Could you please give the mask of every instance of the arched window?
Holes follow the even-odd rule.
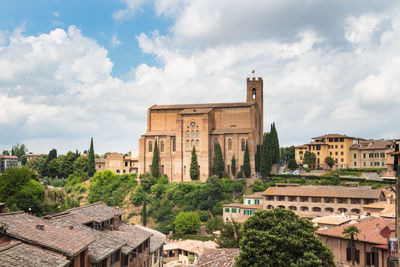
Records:
[[[333,213],[334,211],[334,209],[332,208],[325,208],[325,212],[328,212]]]
[[[230,139],[228,139],[228,151],[232,151],[232,140]]]
[[[191,140],[191,147],[195,146],[194,145],[194,140]]]
[[[299,209],[302,211],[307,211],[310,209],[308,207],[304,206],[303,206]]]
[[[341,213],[343,213],[347,212],[347,209],[346,208],[340,208],[337,210]]]
[[[191,134],[191,138],[194,138],[194,131],[192,129]]]
[[[360,214],[361,211],[358,209],[351,209],[351,213]]]
[[[187,141],[186,139],[186,146],[189,147],[189,143],[190,144],[188,139]]]
[[[196,138],[199,138],[199,130],[197,130],[196,133]]]
[[[176,150],[176,140],[174,136],[172,139],[172,149],[174,153]]]
[[[189,137],[190,135],[189,131],[186,131],[186,137]]]
[[[282,209],[285,209],[285,206],[280,205],[276,208]]]
[[[288,206],[289,210],[296,211],[297,209],[297,207],[293,206],[289,206],[289,208]]]
[[[152,147],[152,143],[153,142],[149,141],[149,152],[152,152],[153,151]]]
[[[254,87],[252,90],[252,99],[255,100],[256,98],[256,90]]]
[[[268,205],[267,208],[269,210],[273,209],[275,208],[271,205]]]
[[[312,210],[314,212],[321,212],[321,208],[317,207],[313,207]]]
[[[164,152],[164,141],[161,141],[160,146],[161,153],[162,152]]]
[[[196,147],[200,146],[199,145],[199,140],[196,140]]]
[[[241,151],[245,151],[245,141],[243,138],[241,141]]]

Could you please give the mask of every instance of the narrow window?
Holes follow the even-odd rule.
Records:
[[[256,90],[254,87],[252,90],[252,99],[255,100],[256,98]]]
[[[163,151],[164,153],[164,141],[161,141],[160,148],[162,153]]]
[[[199,130],[197,130],[196,133],[196,138],[199,138]]]
[[[191,147],[195,146],[194,145],[194,140],[191,140]]]
[[[232,140],[230,139],[228,139],[228,151],[232,151]]]
[[[153,148],[152,150],[152,143],[153,142],[149,141],[149,152],[152,152]]]
[[[172,149],[174,153],[176,150],[176,140],[174,136],[172,139]]]
[[[189,147],[189,140],[186,140],[186,146]]]
[[[196,147],[200,146],[199,145],[199,140],[196,140]]]
[[[194,131],[192,129],[191,134],[191,138],[194,138]]]
[[[241,141],[241,151],[245,151],[245,141],[243,138]]]
[[[189,137],[189,131],[186,131],[186,137]]]

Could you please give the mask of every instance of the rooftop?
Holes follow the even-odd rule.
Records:
[[[234,207],[255,209],[260,209],[263,207],[260,205],[248,205],[241,203],[231,203],[227,204],[223,204],[223,207]]]
[[[7,159],[18,159],[18,157],[16,156],[12,156],[0,154],[0,158]]]
[[[124,241],[126,243],[124,247],[122,249],[122,253],[126,255],[128,254],[137,247],[141,244],[147,239],[151,237],[152,233],[146,231],[139,227],[135,225],[130,225],[123,223],[121,223],[118,230],[106,230],[103,232],[120,239]]]
[[[149,228],[139,225],[134,225],[137,227],[152,234],[150,238],[150,253],[152,253],[163,245],[165,244],[166,240],[166,235],[165,235],[160,232],[153,229]]]
[[[61,267],[68,266],[70,262],[64,256],[36,247],[21,243],[20,241],[15,241],[2,246],[0,243],[0,267],[19,266],[26,266]]]
[[[242,196],[245,198],[260,198],[261,200],[263,193],[264,192],[258,192],[248,195]]]
[[[210,108],[220,108],[241,107],[249,107],[253,105],[254,105],[254,103],[246,102],[238,102],[234,103],[214,103],[194,104],[183,104],[163,105],[155,105],[151,107],[150,106],[150,110],[154,110],[173,109],[196,109],[205,108],[203,109]]]
[[[342,216],[335,215],[333,216],[329,216],[317,217],[313,219],[313,223],[327,225],[332,225],[336,226],[341,225],[347,223],[351,221],[351,218]]]
[[[74,214],[67,214],[65,215],[52,217],[51,221],[53,224],[68,228],[81,233],[94,239],[94,241],[89,246],[88,256],[91,263],[97,263],[101,261],[105,258],[123,247],[127,243],[115,237],[81,224],[82,218]]]
[[[211,241],[205,241],[205,242],[197,240],[168,240],[166,245],[164,247],[164,251],[168,251],[172,250],[179,249],[194,253],[198,255],[202,255],[206,249],[214,249],[218,246],[215,242]]]
[[[76,231],[71,230],[66,228],[54,225],[45,220],[23,212],[15,212],[13,213],[6,213],[0,214],[0,223],[6,224],[5,235],[15,238],[22,241],[44,247],[71,257],[78,254],[94,241],[93,238]]]
[[[382,218],[378,217],[379,218],[370,217],[359,223],[353,224],[351,225],[357,227],[360,232],[357,237],[358,241],[371,243],[378,244],[387,245],[388,241],[388,237],[391,236],[391,230],[394,230],[395,220],[393,219]],[[342,233],[345,229],[349,227],[348,225],[339,226],[330,228],[323,230],[318,230],[315,232],[319,235],[328,236],[346,239]]]
[[[235,248],[218,248],[214,249],[206,249],[202,255],[199,258],[197,262],[194,266],[197,267],[205,266],[222,267],[233,267],[235,264],[235,256],[238,256],[240,252],[239,249]]]
[[[342,134],[338,134],[334,133],[336,134],[326,134],[322,136],[315,137],[311,138],[313,139],[316,140],[314,139],[330,138],[342,138],[357,139],[354,137],[350,137]]]
[[[108,206],[103,203],[95,203],[95,204],[69,209],[68,212],[74,214],[78,214],[98,223],[111,219],[116,215],[119,216],[125,213],[124,211],[121,211],[115,208],[111,207]]]
[[[309,186],[287,187],[270,187],[264,191],[263,195],[294,196],[324,197],[332,197],[355,198],[378,199],[383,191],[382,189],[373,189],[369,186],[350,187],[344,186],[317,186],[307,185]]]
[[[362,141],[357,144],[353,144],[351,147],[351,149],[358,150],[380,150],[385,149],[389,146],[395,145],[393,140],[365,140],[363,141]]]

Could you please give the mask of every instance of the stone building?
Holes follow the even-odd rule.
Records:
[[[137,163],[138,163],[137,158],[134,158],[129,155],[115,152],[110,152],[112,153],[108,153],[104,159],[103,158],[95,159],[95,165],[96,171],[110,170],[114,172],[116,174],[131,174],[136,173],[138,172],[138,168]]]
[[[160,172],[167,175],[171,181],[190,181],[190,171],[191,151],[195,146],[200,170],[200,181],[204,181],[210,176],[215,143],[217,142],[221,145],[225,166],[225,172],[230,173],[231,160],[234,154],[236,159],[237,173],[242,168],[246,141],[248,145],[250,157],[251,173],[255,175],[255,161],[254,157],[257,146],[262,143],[263,131],[263,78],[247,78],[246,102],[232,103],[189,104],[169,105],[154,105],[148,109],[147,132],[141,136],[139,143],[139,156],[138,160],[139,174],[150,171],[155,143],[157,139],[160,156]]]
[[[16,167],[18,166],[18,159],[16,156],[12,156],[4,155],[0,154],[0,173],[5,172],[6,169]]]
[[[365,140],[351,146],[350,150],[352,163],[350,165],[351,168],[382,168],[393,169],[393,157],[390,155],[394,152],[395,144],[395,140]]]

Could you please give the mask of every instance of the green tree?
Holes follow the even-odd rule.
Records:
[[[316,161],[316,157],[315,153],[308,151],[307,151],[304,153],[303,164],[306,164],[310,166],[315,166]]]
[[[221,230],[224,224],[222,218],[217,216],[212,218],[211,218],[207,220],[206,227],[206,232],[210,233],[211,234],[215,231]]]
[[[295,159],[290,159],[288,162],[288,167],[290,170],[294,170],[297,169],[297,164]]]
[[[156,178],[160,177],[159,176],[159,154],[157,140],[156,138],[153,151],[153,156],[151,168],[151,175]]]
[[[143,226],[146,226],[147,222],[147,206],[146,208],[147,201],[147,197],[144,197],[143,202],[143,204],[141,212],[141,219]]]
[[[197,158],[195,147],[194,145],[193,147],[191,157],[190,172],[190,176],[192,180],[196,180],[199,179],[200,173],[199,167],[198,163]]]
[[[88,157],[83,156],[79,156],[74,162],[73,165],[73,169],[76,171],[82,171],[87,173],[88,171]]]
[[[270,133],[272,146],[271,157],[272,164],[278,164],[280,159],[279,140],[275,125],[275,121],[271,124],[271,128]]]
[[[351,252],[350,254],[353,267],[355,264],[356,257],[356,253],[355,238],[357,238],[360,231],[356,226],[353,225],[348,227],[341,233],[343,234],[345,238],[349,238],[351,239],[350,244],[350,248]]]
[[[33,170],[26,167],[22,167],[20,168],[8,168],[0,177],[0,202],[4,202],[12,211],[22,210],[26,211],[30,211],[36,214],[40,214],[45,203],[45,191],[42,185],[37,181],[38,179],[37,174]]]
[[[89,152],[88,155],[88,174],[91,178],[95,173],[96,171],[95,168],[95,162],[94,151],[93,140],[93,136],[91,139]]]
[[[261,146],[259,145],[257,145],[257,149],[255,155],[255,168],[256,172],[260,172],[260,167],[261,151]]]
[[[233,220],[233,221],[228,223],[224,223],[221,228],[221,234],[217,239],[217,243],[219,247],[224,248],[239,248],[239,242],[241,238],[241,225],[237,223],[237,222]]]
[[[326,165],[328,165],[331,170],[332,168],[335,164],[335,161],[332,157],[328,156],[327,156],[324,161]]]
[[[20,144],[18,143],[12,147],[12,153],[11,151],[12,156],[17,156],[20,161],[22,160],[22,156],[25,155],[28,150],[24,144]]]
[[[73,166],[75,159],[75,153],[74,153],[70,151],[64,156],[66,157],[62,157],[62,159],[60,163],[59,177],[66,178],[71,174],[72,174],[74,170]]]
[[[197,213],[193,212],[180,212],[176,217],[174,221],[174,226],[175,232],[184,234],[188,234],[195,233],[199,230],[200,224],[200,219]]]
[[[248,143],[246,142],[244,157],[243,166],[243,172],[245,177],[248,178],[251,176],[250,157],[249,159],[249,156]]]
[[[264,177],[269,176],[272,166],[272,147],[271,138],[269,133],[264,133],[263,140],[263,142],[261,150],[260,169],[261,175]]]
[[[245,222],[241,231],[240,250],[240,254],[236,262],[238,266],[263,266],[267,267],[278,266],[309,266],[318,267],[335,266],[332,252],[319,238],[315,236],[315,228],[309,220],[303,218],[299,218],[296,214],[289,210],[277,209],[272,210],[264,210],[258,211]]]
[[[2,153],[4,155],[9,156],[10,154],[11,153],[7,150],[3,150]]]
[[[236,172],[236,159],[234,154],[231,160],[231,171],[233,178],[235,178]]]
[[[224,174],[224,168],[225,170],[224,163],[224,162],[221,149],[219,142],[216,142],[214,148],[214,154],[213,158],[212,171],[213,175],[217,175],[220,178],[222,178]]]

